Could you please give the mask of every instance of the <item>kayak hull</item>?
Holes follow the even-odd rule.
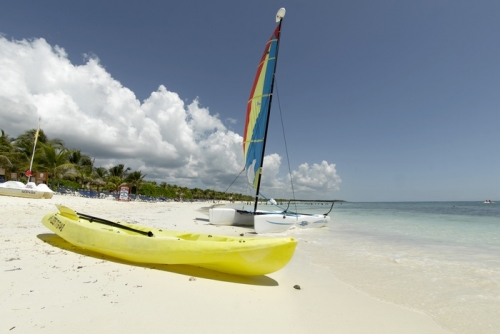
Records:
[[[49,213],[42,218],[43,225],[70,243],[85,249],[129,261],[141,263],[172,264],[192,265],[232,274],[253,276],[269,274],[282,268],[291,260],[297,244],[296,240],[292,238],[252,238],[211,235],[151,228],[129,223],[120,222],[119,225],[144,233],[151,232],[153,236],[149,237],[145,235],[119,227],[111,226],[80,217],[72,210],[62,206],[58,206],[60,212]]]

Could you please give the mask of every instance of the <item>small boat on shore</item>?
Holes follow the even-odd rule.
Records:
[[[123,222],[116,222],[83,214],[61,205],[56,205],[59,211],[45,215],[42,220],[43,225],[70,243],[79,247],[117,258],[133,262],[159,264],[179,264],[196,266],[213,270],[232,274],[253,276],[269,274],[282,268],[291,260],[297,244],[297,240],[288,237],[272,238],[252,238],[223,236],[157,229]]]
[[[7,196],[30,198],[34,198],[37,199],[42,198],[49,199],[53,197],[53,192],[47,185],[42,183],[37,186],[34,182],[31,182],[31,171],[33,164],[38,136],[40,131],[40,123],[38,123],[38,127],[35,133],[34,138],[33,152],[31,158],[30,166],[28,172],[30,173],[25,175],[28,176],[28,180],[27,184],[17,181],[9,181],[0,183],[0,195]]]
[[[53,197],[53,192],[47,185],[43,184],[39,184],[38,186],[33,182],[29,182],[25,185],[24,183],[16,181],[8,181],[0,184],[0,195],[7,196],[19,197],[40,199],[41,198],[49,199]]]

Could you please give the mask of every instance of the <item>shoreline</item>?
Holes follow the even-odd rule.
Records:
[[[104,218],[170,229],[235,236],[255,236],[252,228],[208,225],[208,210],[212,202],[124,202],[59,195],[54,195],[53,199],[27,199],[1,196],[0,201],[5,209],[0,230],[1,275],[0,280],[0,332],[19,333],[45,332],[50,333],[74,333],[114,331],[133,333],[138,331],[188,333],[204,332],[209,333],[252,333],[257,332],[296,333],[449,333],[427,315],[376,299],[338,280],[328,269],[311,264],[300,240],[294,256],[289,264],[277,272],[264,276],[242,277],[184,265],[152,265],[129,263],[75,247],[53,234],[40,223],[45,213],[57,211],[54,204],[62,204],[78,211]],[[299,291],[293,285],[300,285]]]

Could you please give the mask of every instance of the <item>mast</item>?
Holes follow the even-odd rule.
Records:
[[[285,8],[280,8],[276,15],[276,22],[279,22],[277,31],[278,31],[277,37],[276,54],[274,64],[270,95],[268,107],[268,116],[266,122],[265,131],[263,141],[263,146],[260,166],[259,170],[261,174],[264,160],[268,129],[273,93],[276,69],[277,65],[279,50],[280,38],[282,22],[285,14]],[[259,192],[260,191],[261,177],[259,176],[257,184],[255,199],[254,206],[254,213],[257,211]]]
[[[32,155],[31,159],[30,164],[29,170],[30,174],[28,178],[28,182],[32,181],[31,180],[32,167],[35,153],[37,141],[39,135],[40,127],[40,117],[38,121],[38,125],[34,138],[34,143]]]

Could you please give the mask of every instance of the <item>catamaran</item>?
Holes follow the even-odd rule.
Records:
[[[211,224],[220,225],[230,225],[253,226],[257,233],[282,232],[294,226],[303,227],[322,227],[330,221],[328,214],[307,214],[292,212],[285,209],[270,211],[257,210],[267,134],[269,116],[271,109],[274,82],[282,22],[285,15],[285,8],[279,8],[275,19],[278,24],[267,43],[260,61],[248,101],[246,115],[246,122],[243,139],[243,148],[245,163],[245,169],[248,182],[255,190],[255,201],[253,210],[240,210],[232,208],[210,208],[209,213],[209,220]]]

